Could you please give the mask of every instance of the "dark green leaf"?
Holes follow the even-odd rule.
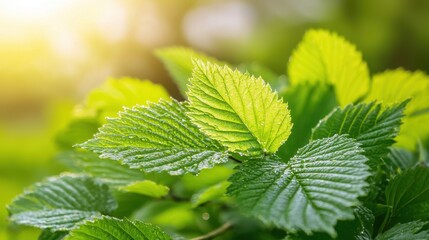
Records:
[[[160,229],[160,228],[148,223],[143,223],[139,221],[131,221],[127,219],[119,219],[108,217],[103,217],[92,221],[88,221],[80,225],[76,229],[72,230],[65,240],[89,240],[87,239],[96,240],[170,240],[171,238]]]
[[[86,176],[72,175],[62,175],[64,176],[50,178],[44,182],[38,183],[24,193],[17,197],[8,207],[10,214],[10,221],[20,224],[37,227],[45,229],[50,228],[54,230],[70,230],[79,222],[109,213],[115,209],[117,205],[113,197],[109,192],[107,185],[95,181],[91,178]]]
[[[427,222],[417,221],[412,221],[414,222],[400,223],[399,223],[379,236],[377,236],[375,240],[425,240],[429,239],[429,231],[421,229],[427,224]]]
[[[287,163],[271,158],[260,160],[246,161],[230,179],[232,184],[228,189],[229,194],[235,195],[237,203],[244,212],[258,218],[264,222],[294,232],[301,229],[308,234],[317,231],[327,232],[332,236],[336,235],[334,227],[338,220],[354,219],[352,206],[359,205],[358,197],[364,195],[367,184],[364,180],[369,176],[368,167],[365,163],[367,158],[361,155],[363,151],[354,140],[338,135],[332,137],[313,141],[299,150],[295,156]]]
[[[185,114],[187,110],[186,105],[173,100],[169,102],[162,100],[158,103],[152,103],[148,107],[138,106],[131,109],[127,109],[121,113],[119,118],[108,119],[108,123],[101,128],[94,138],[79,146],[99,154],[103,158],[107,158],[121,161],[132,168],[136,168],[148,172],[167,172],[173,175],[178,175],[186,173],[196,173],[205,168],[210,168],[217,164],[228,161],[227,155],[221,146],[216,142],[205,136],[190,120]]]

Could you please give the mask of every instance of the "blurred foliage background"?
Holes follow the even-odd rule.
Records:
[[[44,1],[38,0],[0,0],[0,206],[4,206],[26,186],[47,176],[60,172],[64,167],[53,160],[58,148],[53,141],[54,137],[66,124],[70,117],[74,104],[81,102],[89,91],[111,77],[128,76],[143,79],[149,79],[166,87],[171,95],[179,98],[179,93],[159,61],[154,57],[154,49],[173,45],[188,46],[231,63],[248,62],[259,62],[284,75],[288,58],[305,31],[310,28],[324,28],[337,32],[356,45],[368,63],[372,74],[388,69],[400,67],[410,70],[420,69],[429,73],[429,1],[421,0],[328,0],[246,0],[122,0],[101,1],[67,0]],[[0,239],[35,239],[37,232],[31,229],[22,230],[8,225],[6,208],[0,207]]]

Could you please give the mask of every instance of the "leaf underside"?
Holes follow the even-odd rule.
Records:
[[[243,74],[237,70],[234,71],[226,66],[222,67],[208,62],[194,61],[194,70],[187,93],[190,104],[189,115],[195,124],[205,133],[212,138],[217,140],[230,150],[246,155],[260,156],[264,153],[275,153],[289,135],[292,125],[289,111],[286,104],[279,99],[276,93],[272,92],[271,87],[260,78],[255,78],[247,73]]]
[[[170,102],[162,100],[158,103],[152,103],[148,107],[138,106],[120,113],[120,118],[108,119],[107,124],[100,128],[94,138],[79,146],[99,154],[103,158],[108,158],[121,161],[132,168],[136,168],[141,169],[146,172],[167,172],[172,175],[178,175],[188,173],[198,173],[201,169],[213,167],[214,165],[228,161],[227,155],[221,146],[216,142],[206,137],[190,120],[185,114],[187,110],[186,105],[173,100]]]
[[[78,223],[84,220],[93,218],[113,211],[117,206],[113,197],[109,192],[107,185],[95,181],[89,177],[76,175],[62,175],[64,176],[50,178],[46,181],[37,184],[30,190],[17,197],[8,208],[10,215],[10,220],[19,224],[37,227],[45,229],[50,228],[56,230],[70,230]]]
[[[332,236],[336,235],[334,228],[337,220],[353,219],[353,211],[351,207],[359,204],[358,197],[364,195],[367,184],[365,180],[369,175],[366,157],[362,155],[362,150],[354,140],[338,135],[332,137],[313,141],[299,150],[295,156],[287,163],[271,158],[264,159],[260,161],[252,160],[245,162],[229,180],[233,183],[228,189],[228,193],[235,196],[238,205],[244,212],[259,219],[268,224],[276,226],[292,232],[301,230],[308,234],[319,231],[327,232]]]

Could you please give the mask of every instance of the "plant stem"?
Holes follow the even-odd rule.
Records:
[[[206,240],[211,239],[219,235],[220,235],[232,227],[234,225],[230,222],[227,222],[223,224],[223,225],[216,229],[204,235],[193,238],[190,240]]]
[[[386,225],[387,224],[390,217],[391,211],[391,209],[389,208],[381,225],[378,232],[379,234],[382,233]]]

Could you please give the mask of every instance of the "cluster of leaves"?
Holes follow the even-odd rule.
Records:
[[[57,138],[64,151],[57,157],[72,171],[36,184],[14,200],[8,207],[11,222],[43,229],[40,239],[180,239],[188,238],[205,239],[216,237],[226,239],[429,239],[429,170],[427,153],[424,146],[429,134],[429,77],[420,72],[413,73],[400,69],[378,74],[371,78],[366,64],[354,46],[336,34],[321,30],[309,30],[288,63],[288,78],[275,74],[265,67],[254,63],[241,65],[235,70],[231,65],[184,48],[166,48],[157,52],[184,95],[185,101],[172,100],[162,87],[149,82],[132,79],[109,80],[104,86],[90,94],[87,101],[76,109],[76,116]]]

